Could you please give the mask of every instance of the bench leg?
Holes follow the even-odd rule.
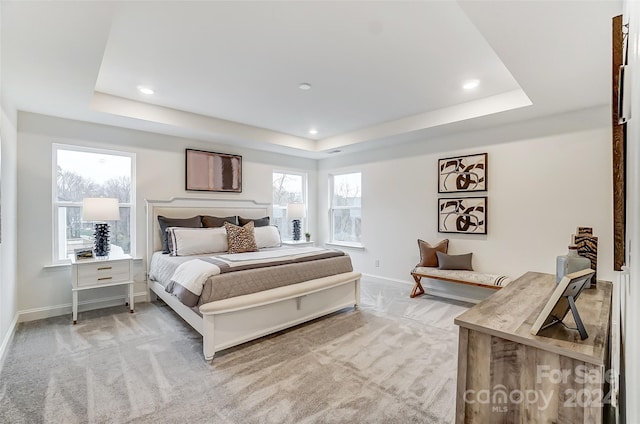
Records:
[[[425,292],[421,284],[421,277],[412,274],[413,277],[415,281],[415,284],[410,295],[411,298],[424,294]]]

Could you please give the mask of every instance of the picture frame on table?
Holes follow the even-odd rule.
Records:
[[[79,248],[74,250],[74,254],[75,258],[76,261],[92,259],[95,257],[94,253],[93,248]]]
[[[589,268],[565,275],[559,283],[538,316],[530,331],[531,335],[540,335],[545,329],[562,322],[566,315],[571,311],[580,336],[581,340],[585,340],[588,335],[580,317],[575,303],[581,292],[585,289],[595,272],[595,271]]]

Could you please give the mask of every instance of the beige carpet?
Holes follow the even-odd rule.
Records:
[[[410,286],[374,283],[364,280],[362,294],[362,307],[358,310],[349,309],[278,334],[219,353],[212,364],[203,361],[201,337],[162,303],[138,304],[136,314],[129,314],[121,307],[80,313],[78,326],[70,326],[70,316],[20,324],[7,354],[0,378],[0,423],[7,423],[331,423],[451,423],[454,417],[457,332],[452,320],[470,305],[427,297],[408,299]]]

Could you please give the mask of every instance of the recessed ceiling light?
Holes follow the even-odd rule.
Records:
[[[310,129],[309,132],[309,134],[314,135],[315,135],[319,132],[315,129]]]
[[[307,83],[300,83],[298,87],[302,90],[310,90],[312,88],[311,84]]]
[[[138,91],[142,93],[143,94],[149,95],[154,94],[154,90],[146,86],[140,86],[137,86]]]
[[[478,87],[480,83],[480,81],[476,79],[472,80],[469,80],[464,83],[463,86],[464,89],[467,90],[473,89]]]

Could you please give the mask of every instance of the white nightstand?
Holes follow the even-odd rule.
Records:
[[[77,260],[73,257],[71,258],[72,264],[72,288],[73,300],[72,304],[73,324],[77,324],[78,292],[82,290],[87,290],[96,288],[129,284],[128,297],[128,305],[132,314],[134,311],[134,291],[133,268],[133,259],[130,255],[122,254],[112,254],[104,258],[97,258]]]
[[[303,246],[314,246],[316,242],[312,241],[300,240],[299,241],[287,240],[282,242],[283,245],[294,246],[302,247]]]

